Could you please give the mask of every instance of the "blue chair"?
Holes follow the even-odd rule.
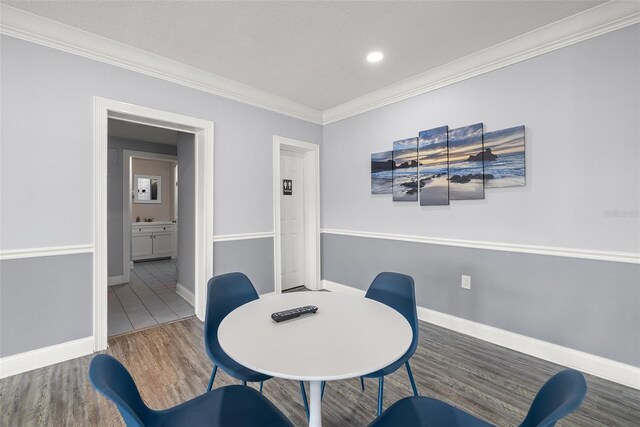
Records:
[[[544,384],[537,394],[525,418],[519,427],[553,427],[558,421],[579,408],[587,392],[587,385],[583,375],[578,371],[567,369],[556,374]],[[435,399],[424,397],[407,397],[395,403],[390,407],[379,417],[371,423],[369,427],[414,426],[493,427],[493,425],[483,421],[457,408]]]
[[[243,386],[250,382],[260,382],[260,392],[262,394],[263,382],[273,377],[259,373],[243,366],[231,359],[222,349],[218,340],[218,329],[221,322],[227,315],[240,306],[260,298],[250,280],[244,273],[236,272],[212,277],[208,283],[208,291],[207,306],[204,325],[205,348],[214,366],[207,390],[211,392],[218,367],[231,376],[242,381]],[[299,382],[305,410],[308,418],[309,412],[307,398],[303,383]]]
[[[384,368],[361,377],[361,386],[364,391],[364,378],[378,378],[379,383],[378,392],[378,402],[377,415],[379,416],[382,412],[384,377],[394,372],[403,365],[405,364],[414,395],[418,397],[418,391],[412,373],[409,360],[416,351],[418,343],[419,331],[414,284],[414,280],[410,276],[402,274],[389,272],[384,272],[377,275],[370,286],[365,297],[375,300],[389,306],[397,311],[405,317],[411,326],[413,335],[410,347],[407,351],[399,360]]]
[[[133,379],[125,367],[112,356],[102,354],[95,356],[90,365],[89,374],[91,383],[96,390],[115,403],[127,426],[131,427],[154,426],[252,426],[281,426],[292,427],[293,425],[270,401],[251,388],[238,385],[223,387],[190,400],[172,408],[161,410],[150,409],[143,401]]]
[[[242,381],[244,386],[248,382],[260,382],[260,391],[262,391],[263,381],[270,379],[270,376],[256,372],[239,364],[229,357],[222,349],[218,340],[218,329],[221,322],[227,315],[240,306],[259,298],[258,294],[248,277],[242,273],[235,272],[213,277],[208,281],[208,296],[204,327],[205,348],[214,365],[207,391],[212,389],[216,374],[219,367],[232,377]]]

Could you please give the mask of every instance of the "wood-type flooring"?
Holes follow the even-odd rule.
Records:
[[[535,394],[544,381],[563,367],[420,321],[420,340],[418,349],[411,362],[420,394],[441,399],[499,426],[517,426],[523,418]],[[119,359],[130,370],[146,403],[155,410],[173,406],[205,392],[212,366],[204,350],[202,323],[194,317],[109,339],[108,353]],[[121,426],[123,422],[114,405],[92,389],[87,376],[91,355],[0,380],[0,426]],[[588,394],[580,410],[563,420],[558,426],[640,426],[640,392],[587,374]],[[377,380],[366,380],[366,390],[362,393],[358,379],[327,383],[322,409],[324,426],[365,426],[375,418],[377,397]],[[264,394],[298,426],[307,425],[297,381],[273,379],[264,383]],[[384,407],[412,393],[406,371],[402,368],[385,379]],[[214,387],[239,383],[219,370]]]

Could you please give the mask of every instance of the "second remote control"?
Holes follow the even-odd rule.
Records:
[[[273,313],[271,317],[274,321],[278,323],[287,320],[291,319],[296,318],[303,314],[315,313],[319,308],[315,306],[309,305],[310,306],[305,306]]]

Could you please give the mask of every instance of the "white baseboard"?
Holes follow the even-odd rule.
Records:
[[[572,349],[501,329],[436,311],[422,307],[418,307],[418,318],[423,321],[483,340],[504,347],[545,360],[575,369],[636,389],[640,389],[640,368],[577,350]],[[327,280],[322,280],[322,287],[327,290],[365,296],[365,291]]]
[[[190,291],[185,287],[177,282],[176,287],[176,293],[180,296],[192,306],[196,305],[195,304],[195,298],[194,293]]]
[[[32,370],[62,362],[89,354],[93,353],[94,347],[94,340],[92,336],[63,343],[30,351],[11,356],[5,357],[0,359],[0,378],[4,378]]]
[[[126,283],[124,275],[119,275],[121,276],[114,276],[108,277],[108,286],[118,285]]]

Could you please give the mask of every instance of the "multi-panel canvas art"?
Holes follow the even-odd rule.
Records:
[[[421,206],[449,205],[450,200],[465,200],[484,199],[484,188],[495,188],[521,186],[525,186],[525,126],[519,126],[484,133],[483,123],[479,123],[454,129],[444,126],[419,132],[418,138],[409,138],[393,142],[393,151],[375,153],[371,154],[371,194],[392,194],[393,201],[420,201]]]
[[[393,170],[393,201],[418,201],[418,155],[417,146],[418,138],[409,138],[393,142],[393,161],[394,165]]]
[[[419,132],[418,145],[419,181],[420,190],[419,197],[421,206],[444,205],[449,205],[448,154],[448,127],[445,126],[437,128]]]
[[[485,153],[489,153],[490,157],[485,154],[484,164],[485,184],[486,188],[525,186],[525,139],[524,126],[516,127],[489,132],[484,134],[484,143]]]
[[[384,152],[374,153],[371,156],[371,194],[392,194],[392,184],[393,162],[393,151],[388,151]]]
[[[484,199],[484,171],[483,124],[479,123],[470,126],[449,130],[449,194],[451,200],[461,200]]]

